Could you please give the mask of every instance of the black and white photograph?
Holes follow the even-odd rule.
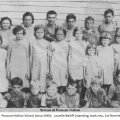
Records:
[[[28,111],[36,111],[51,109],[62,110],[67,109],[84,111],[107,111],[120,112],[120,0],[48,0],[0,0],[0,112],[9,111],[7,112]]]

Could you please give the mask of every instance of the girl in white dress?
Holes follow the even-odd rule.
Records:
[[[103,71],[100,64],[99,58],[96,54],[96,45],[94,44],[89,44],[86,49],[86,56],[84,60],[84,65],[83,63],[84,67],[84,70],[83,68],[84,73],[83,76],[84,74],[84,79],[85,87],[88,88],[90,87],[92,78],[96,76],[98,76],[102,79],[100,80],[103,81]]]
[[[55,32],[56,38],[57,40],[51,43],[51,50],[53,54],[52,56],[51,67],[52,72],[53,80],[54,81],[58,84],[59,88],[61,86],[63,87],[67,85],[66,70],[67,72],[67,63],[68,47],[68,43],[69,42],[65,41],[66,32],[65,29],[64,29],[60,27],[56,29]]]
[[[69,60],[69,68],[71,76],[74,81],[77,81],[75,80],[79,81],[83,79],[83,66],[82,61],[83,63],[83,59],[85,56],[85,52],[86,48],[89,43],[89,42],[84,41],[83,38],[82,30],[80,28],[76,27],[73,32],[74,37],[75,35],[75,40],[71,40],[70,43],[70,48],[71,48]]]
[[[14,36],[13,36],[11,28],[12,24],[12,20],[11,19],[7,17],[3,17],[3,19],[2,17],[0,22],[1,26],[0,33],[0,38],[1,38],[3,42],[1,46],[2,47],[5,49],[7,49],[8,46],[10,41]]]
[[[101,46],[100,44],[97,48],[99,60],[100,60],[103,70],[104,73],[103,84],[109,84],[107,85],[112,84],[113,84],[113,79],[114,65],[114,52],[112,47],[110,46],[109,45],[111,39],[111,35],[107,32],[105,32],[101,35],[100,40]]]
[[[5,92],[9,91],[8,90],[8,85],[9,83],[6,77],[6,64],[7,56],[7,52],[4,48],[3,50],[1,43],[2,45],[2,40],[0,40],[0,93]]]
[[[45,92],[46,88],[46,79],[48,64],[47,62],[49,43],[48,41],[44,39],[44,27],[41,25],[36,25],[34,28],[34,33],[35,37],[31,45],[32,56],[31,63],[31,68],[32,80],[37,80],[35,79],[39,80],[39,84],[41,85],[41,91],[44,92]]]
[[[21,26],[17,26],[13,29],[13,33],[16,37],[11,43],[8,48],[7,66],[7,75],[10,80],[15,77],[20,77],[23,81],[23,87],[29,87],[29,75],[30,77],[29,68],[29,46],[28,41],[24,38],[25,32],[24,28]]]

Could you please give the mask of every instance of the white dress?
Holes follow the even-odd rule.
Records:
[[[30,72],[29,67],[29,44],[27,40],[25,39],[23,39],[19,41],[13,40],[9,46],[8,51],[8,69],[9,67],[8,72],[10,73],[11,77],[11,79],[15,77],[20,77],[23,81],[23,87],[29,87],[29,81],[26,76],[30,77],[28,76],[30,75],[29,70]]]
[[[103,84],[113,84],[113,79],[114,65],[114,54],[113,50],[111,46],[104,47],[100,45],[100,46],[97,47],[99,60],[100,60],[100,63],[103,69],[104,73]]]
[[[46,86],[46,78],[48,65],[47,62],[47,58],[49,42],[48,41],[44,39],[38,40],[35,39],[31,46],[32,46],[32,61],[31,65],[32,63],[31,72],[32,76],[32,80],[38,80],[40,81],[41,89],[42,92],[45,92]]]
[[[8,91],[8,84],[9,84],[7,79],[6,76],[6,69],[5,65],[7,57],[7,51],[1,48],[0,49],[0,92],[4,92]]]
[[[67,43],[64,39],[63,41],[57,42],[52,42],[51,44],[53,52],[52,58],[51,67],[53,78],[53,79],[58,85],[59,86],[66,86],[67,84],[67,80],[66,76],[67,70],[67,62],[68,46],[68,41]]]
[[[70,43],[71,48],[70,57],[69,56],[70,60],[70,68],[69,66],[71,77],[75,80],[79,80],[83,79],[83,66],[82,61],[83,63],[83,59],[85,56],[85,50],[88,43],[88,42],[83,41],[79,40],[72,40]]]

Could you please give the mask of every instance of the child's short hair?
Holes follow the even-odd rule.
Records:
[[[58,88],[58,86],[56,82],[52,81],[51,81],[47,84],[47,88],[54,86],[57,88]]]
[[[107,9],[104,13],[104,18],[107,14],[111,13],[113,17],[114,15],[114,11],[111,9]]]
[[[81,31],[82,34],[82,29],[79,27],[75,27],[74,31],[73,32],[73,36],[75,36],[75,34],[77,31]]]
[[[87,25],[86,25],[88,21],[93,21],[94,24],[94,18],[91,16],[87,16],[89,17],[85,18],[85,28],[87,28]]]
[[[13,34],[16,35],[16,33],[22,30],[23,30],[23,35],[27,34],[26,33],[25,29],[21,26],[20,25],[16,26],[13,30]]]
[[[11,84],[12,86],[17,85],[22,86],[23,84],[23,82],[21,78],[17,77],[16,77],[11,80]]]
[[[76,89],[77,87],[77,82],[75,81],[71,81],[73,82],[68,82],[66,87],[68,87],[70,85],[75,87]]]
[[[40,87],[38,88],[42,87],[40,85],[40,81],[38,80],[32,80],[30,83],[30,87],[31,89],[36,87]]]
[[[96,44],[88,44],[85,51],[85,54],[88,55],[88,50],[92,48],[93,49],[95,49],[95,55],[96,53],[96,48],[97,48]]]
[[[52,14],[56,15],[57,17],[57,13],[53,10],[51,10],[47,12],[47,19],[49,15]]]
[[[74,19],[76,22],[76,16],[73,14],[68,14],[66,17],[66,21],[67,23],[69,19]]]
[[[102,85],[102,80],[100,76],[94,76],[91,80],[91,85],[97,84]]]
[[[2,17],[0,23],[2,28],[2,22],[5,20],[9,20],[11,26],[12,24],[12,20],[8,17]]]
[[[32,13],[31,12],[27,12],[23,14],[23,16],[22,20],[24,21],[24,20],[26,16],[31,16],[32,20],[32,25],[34,22],[34,17]]]
[[[59,27],[55,29],[55,35],[56,35],[58,31],[63,31],[64,36],[66,36],[66,30],[64,28],[60,27]]]
[[[103,39],[107,39],[111,40],[112,39],[111,36],[109,32],[104,32],[99,38],[100,44],[103,44],[101,43]]]
[[[35,32],[39,29],[43,29],[44,33],[45,31],[45,29],[43,25],[41,23],[40,25],[36,25],[34,28],[34,35],[35,37]]]

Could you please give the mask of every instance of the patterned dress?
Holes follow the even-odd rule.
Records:
[[[91,79],[95,76],[98,76],[103,77],[103,72],[100,64],[99,57],[98,57],[94,55],[95,56],[86,56],[84,60],[84,64],[83,62],[84,66],[84,75],[85,85],[87,88],[90,87],[91,83]]]

